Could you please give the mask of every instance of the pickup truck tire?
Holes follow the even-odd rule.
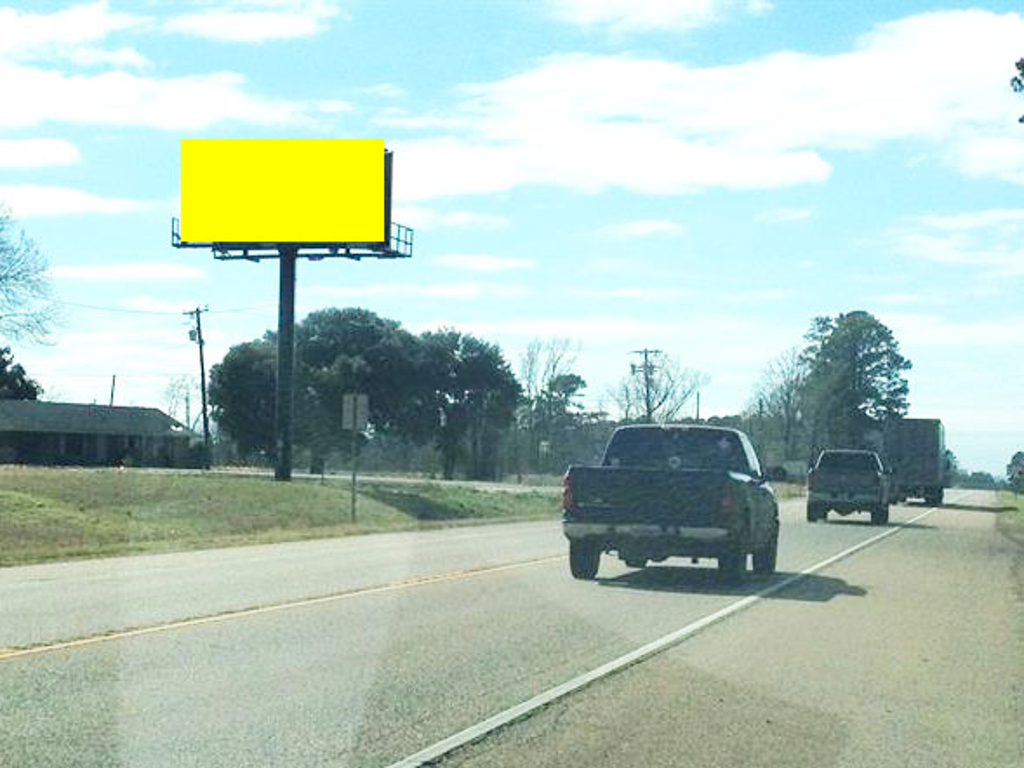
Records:
[[[940,506],[943,502],[944,493],[942,488],[925,495],[925,501],[928,506]]]
[[[820,516],[820,513],[817,507],[809,503],[807,506],[806,516],[807,522],[817,522]]]
[[[590,580],[594,579],[598,571],[601,552],[600,548],[591,542],[585,541],[570,541],[569,550],[570,572],[575,579]]]
[[[883,504],[877,506],[871,510],[871,525],[882,526],[888,525],[889,517],[889,504]]]
[[[765,575],[769,575],[775,572],[777,560],[778,536],[778,525],[776,522],[774,532],[769,541],[763,548],[754,550],[752,558],[753,571],[758,574]]]
[[[735,582],[740,580],[746,568],[746,555],[739,553],[732,553],[718,556],[717,561],[719,574],[726,582]]]

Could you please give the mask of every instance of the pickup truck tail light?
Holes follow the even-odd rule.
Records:
[[[562,505],[563,509],[571,509],[574,505],[574,501],[570,473],[566,472],[563,478],[562,501]]]

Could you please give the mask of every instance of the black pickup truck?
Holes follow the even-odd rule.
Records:
[[[563,481],[563,530],[569,541],[570,571],[577,579],[593,579],[597,573],[602,552],[615,551],[628,567],[643,568],[650,561],[661,561],[671,556],[716,558],[720,572],[728,578],[737,579],[746,569],[747,555],[752,553],[754,572],[771,574],[775,569],[779,526],[778,507],[772,488],[763,477],[755,451],[746,435],[734,429],[681,425],[619,427],[612,435],[600,467],[570,466]]]
[[[889,471],[885,469],[878,455],[874,451],[860,450],[830,449],[821,452],[814,466],[808,474],[807,522],[826,520],[830,509],[844,516],[859,511],[870,512],[872,525],[887,525],[889,520],[890,492]]]

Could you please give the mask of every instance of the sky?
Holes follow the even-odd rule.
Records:
[[[589,407],[614,408],[608,393],[638,359],[631,351],[653,347],[706,374],[700,415],[734,414],[749,404],[759,374],[771,360],[802,341],[813,317],[866,309],[888,326],[910,362],[910,416],[940,418],[961,465],[1001,476],[1013,452],[1024,449],[1024,165],[1024,99],[1009,88],[1015,61],[1024,56],[1024,16],[1017,2],[812,2],[776,0],[447,0],[219,0],[0,3],[0,198],[47,258],[60,321],[46,344],[0,338],[52,400],[106,403],[116,374],[115,404],[167,407],[170,382],[199,372],[186,311],[202,306],[208,367],[231,348],[276,327],[277,263],[217,262],[209,251],[171,248],[170,219],[179,214],[179,146],[183,138],[383,138],[395,155],[393,219],[416,230],[411,260],[299,262],[296,317],[324,307],[362,306],[418,332],[452,326],[498,344],[514,369],[531,339],[570,338]]]

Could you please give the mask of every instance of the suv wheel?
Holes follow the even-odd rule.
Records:
[[[569,556],[571,575],[577,579],[590,580],[594,579],[598,571],[601,551],[593,542],[573,540],[569,544]]]
[[[776,569],[778,541],[778,523],[774,523],[774,530],[768,542],[763,548],[755,550],[752,557],[753,571],[758,574],[767,575],[774,573]]]

